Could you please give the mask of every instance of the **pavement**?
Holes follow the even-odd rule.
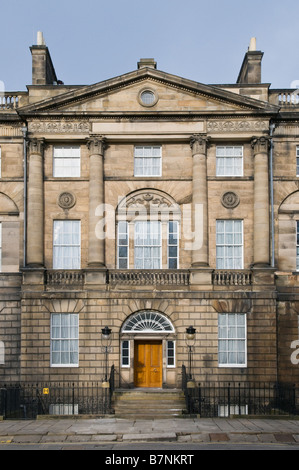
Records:
[[[85,444],[132,443],[223,443],[256,443],[272,443],[299,446],[299,420],[293,419],[215,418],[211,419],[197,418],[186,418],[139,420],[122,419],[116,417],[94,418],[79,417],[65,418],[44,418],[35,420],[6,420],[0,421],[0,446],[11,444]]]

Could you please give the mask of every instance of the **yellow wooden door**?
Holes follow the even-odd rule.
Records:
[[[134,378],[135,386],[138,387],[158,388],[162,387],[162,341],[135,341],[134,346]]]

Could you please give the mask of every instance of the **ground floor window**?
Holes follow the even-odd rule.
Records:
[[[56,313],[51,315],[51,366],[70,367],[76,367],[79,363],[79,319],[78,314],[70,314]]]
[[[246,314],[237,314],[227,313],[225,314],[219,314],[218,319],[218,356],[219,366],[226,367],[246,367],[247,363],[246,340]]]
[[[130,341],[128,340],[123,340],[121,343],[121,366],[124,367],[130,367]]]

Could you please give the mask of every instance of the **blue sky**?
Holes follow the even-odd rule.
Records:
[[[257,37],[257,49],[264,52],[262,76],[263,83],[271,83],[272,88],[289,88],[292,82],[299,79],[299,0],[249,0],[153,0],[149,2],[142,0],[53,0],[49,1],[39,0],[2,0],[0,8],[0,49],[1,53],[0,68],[0,81],[4,82],[7,91],[25,90],[31,83],[31,55],[29,47],[36,42],[37,31],[42,30],[54,64],[58,78],[68,85],[80,85],[91,84],[135,70],[139,58],[155,57],[160,70],[207,84],[235,83],[244,56],[252,36]]]

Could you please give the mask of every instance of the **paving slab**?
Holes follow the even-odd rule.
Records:
[[[224,442],[229,441],[229,437],[228,436],[226,433],[211,433],[209,434],[211,442]]]
[[[124,434],[122,438],[123,441],[139,441],[143,442],[160,441],[165,441],[169,442],[178,440],[177,439],[177,437],[176,433],[172,432],[170,433],[148,433],[128,434]]]

